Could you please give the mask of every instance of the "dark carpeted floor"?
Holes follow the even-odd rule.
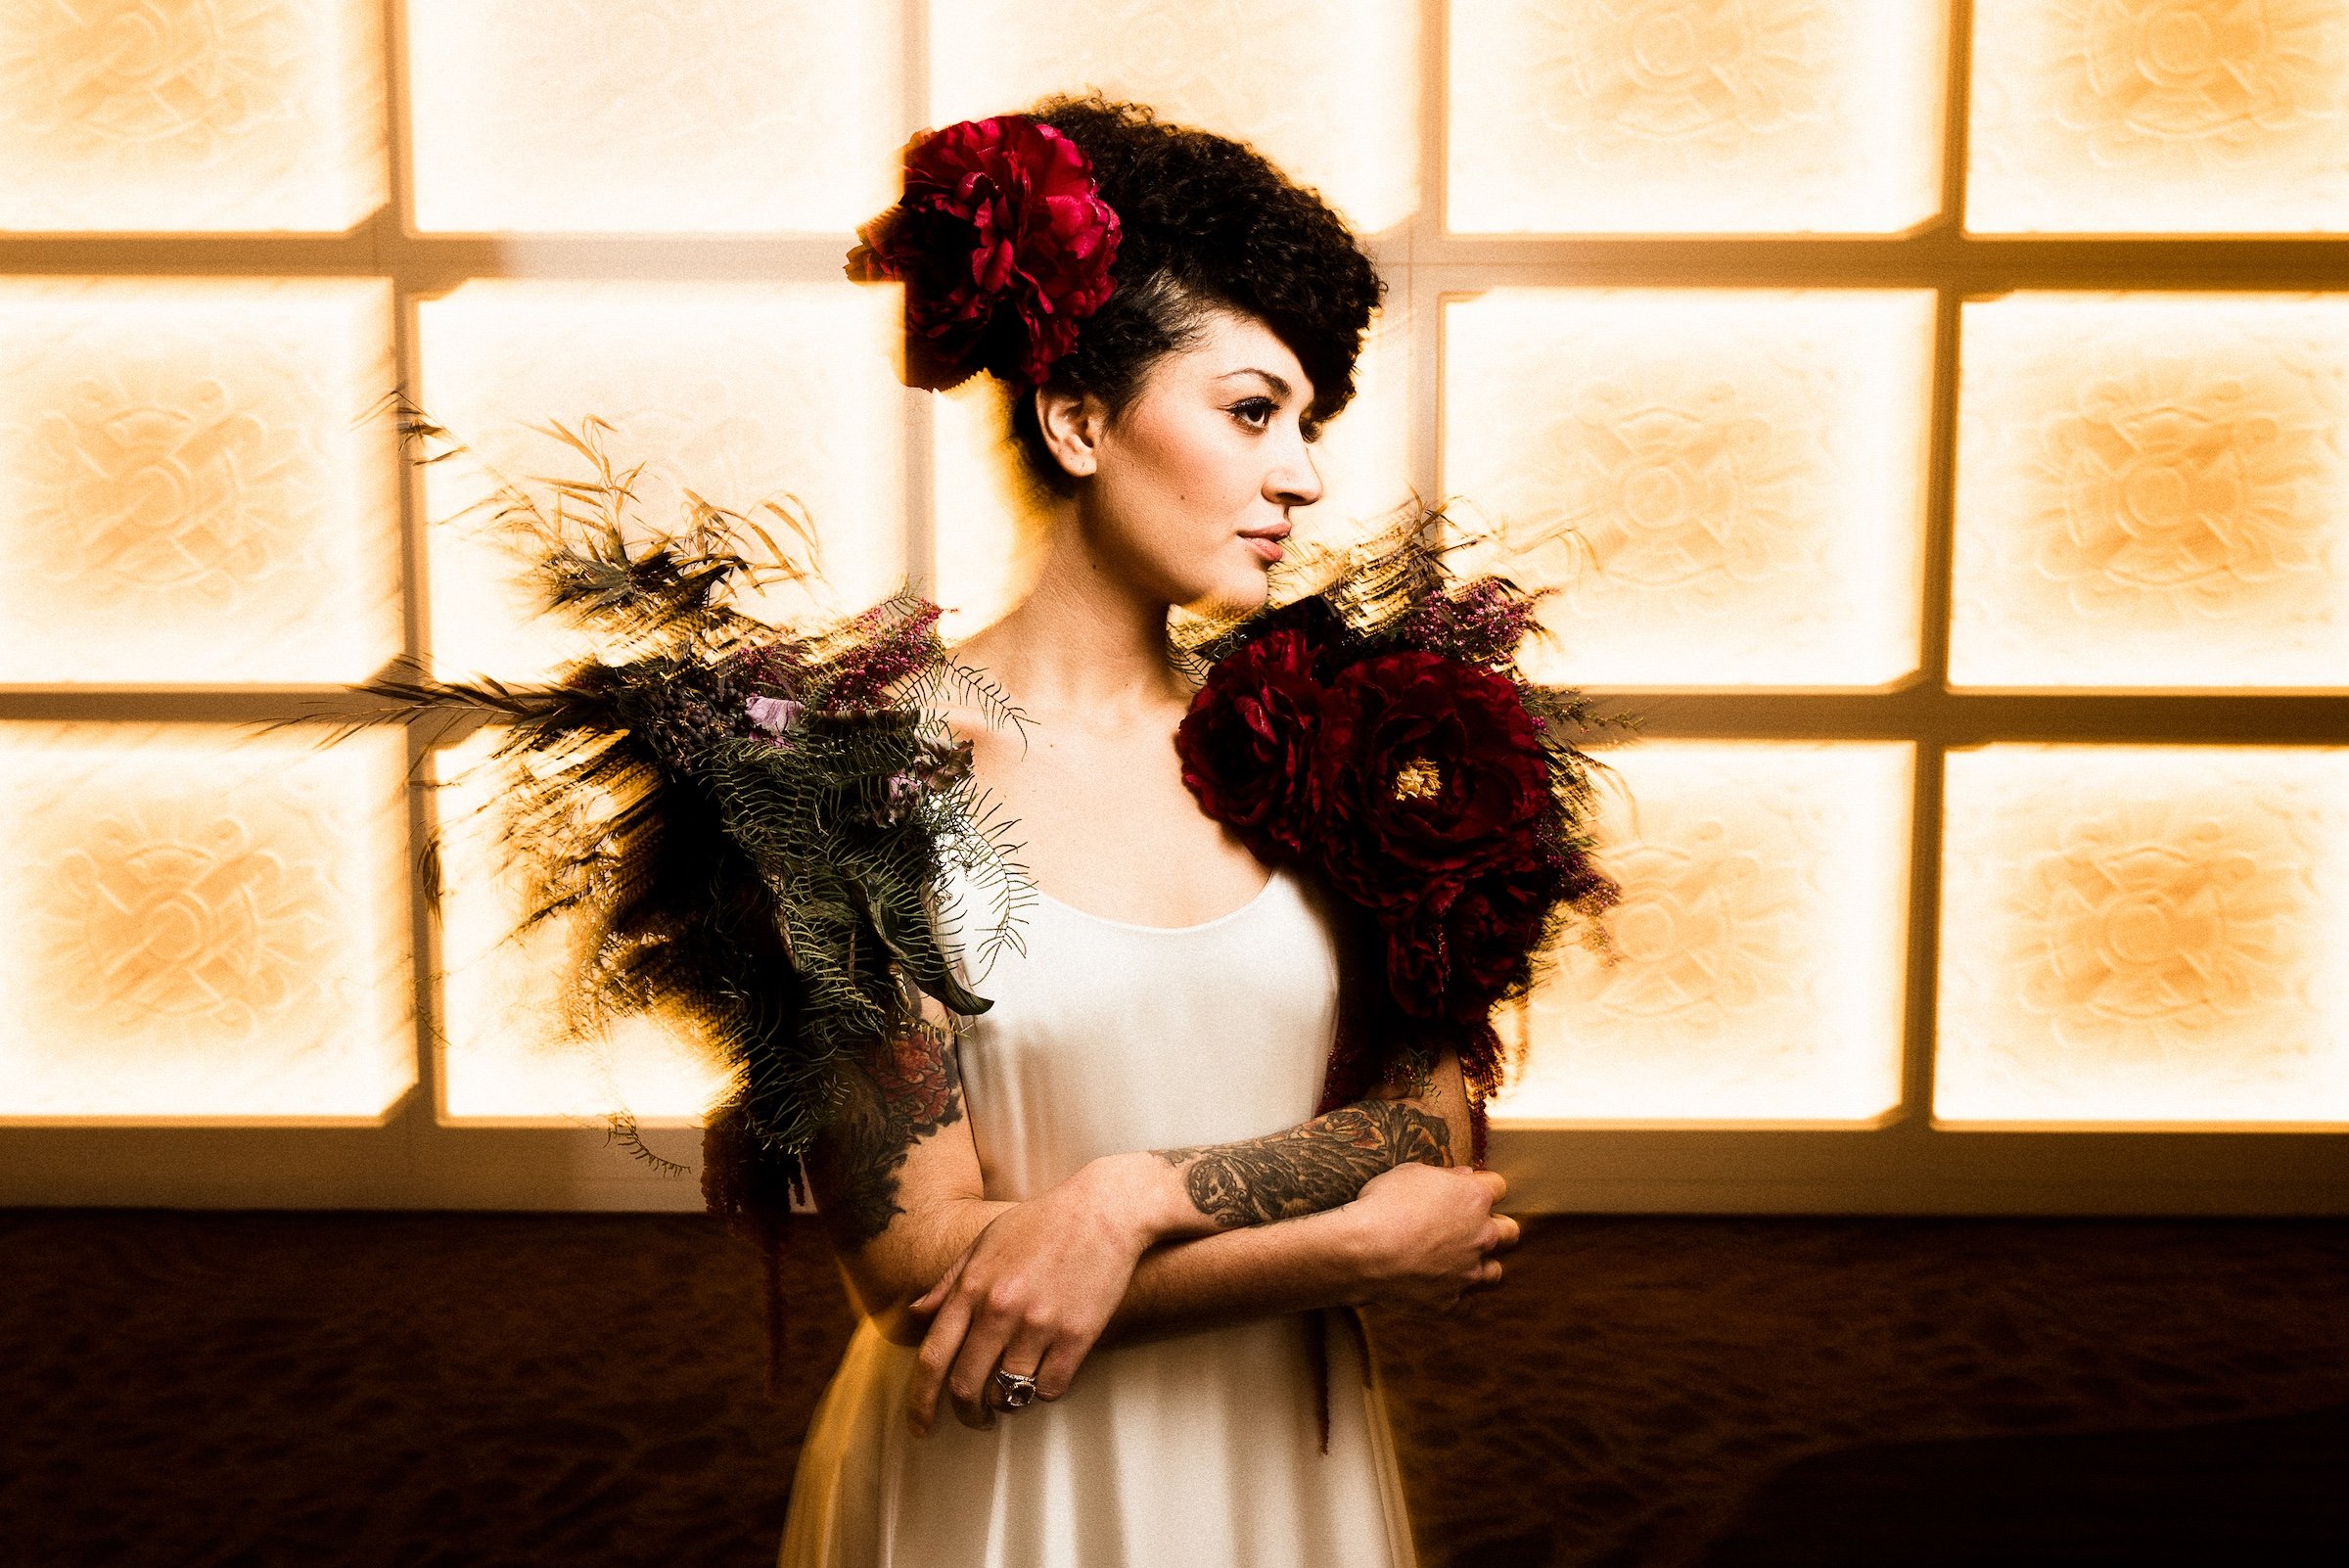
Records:
[[[1456,1315],[1373,1318],[1424,1557],[1431,1568],[1629,1565],[2343,1564],[2349,1551],[2349,1223],[2319,1222],[2007,1222],[1607,1218],[1533,1222],[1504,1289]],[[703,1217],[1,1210],[0,1562],[31,1568],[83,1564],[758,1565],[772,1561],[800,1433],[851,1323],[818,1233],[802,1226],[790,1260],[794,1383],[768,1397],[754,1257]]]

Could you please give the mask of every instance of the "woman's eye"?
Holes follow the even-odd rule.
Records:
[[[1230,411],[1255,430],[1267,428],[1275,406],[1269,398],[1254,397],[1231,406]]]

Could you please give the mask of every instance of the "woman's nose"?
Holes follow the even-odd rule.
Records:
[[[1309,449],[1300,442],[1289,461],[1270,475],[1267,488],[1268,496],[1284,505],[1305,506],[1317,501],[1323,492],[1323,487]]]

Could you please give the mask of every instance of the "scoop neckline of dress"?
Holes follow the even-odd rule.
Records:
[[[1121,920],[1092,913],[1063,901],[1036,885],[1034,890],[1041,900],[1089,921],[1121,929],[1164,935],[1185,935],[1209,930],[1231,922],[1250,912],[1269,897],[1282,872],[1276,867],[1247,902],[1224,914],[1200,923],[1172,927],[1152,925]]]

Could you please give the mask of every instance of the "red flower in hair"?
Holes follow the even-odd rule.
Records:
[[[1099,198],[1088,160],[1077,145],[1051,126],[1019,115],[962,121],[917,138],[904,149],[904,192],[898,204],[860,228],[844,269],[854,282],[900,281],[905,286],[906,380],[910,386],[945,391],[982,369],[1034,386],[1042,384],[1052,363],[1075,347],[1078,322],[1103,305],[1115,288],[1109,274],[1121,233],[1117,214]]]

